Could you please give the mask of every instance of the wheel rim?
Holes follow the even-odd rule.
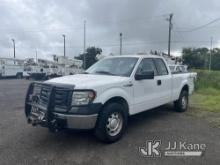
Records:
[[[111,114],[108,118],[106,126],[107,132],[110,136],[115,136],[120,133],[120,132],[122,128],[123,123],[123,119],[121,114],[117,112],[115,112]]]
[[[186,96],[183,96],[182,99],[182,109],[186,109],[187,107],[188,101]]]

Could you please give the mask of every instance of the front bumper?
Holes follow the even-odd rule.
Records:
[[[102,104],[100,103],[89,103],[88,105],[80,106],[74,106],[68,105],[64,107],[66,108],[59,108],[59,106],[56,106],[56,100],[53,99],[56,98],[56,90],[60,90],[62,89],[68,92],[66,100],[71,99],[70,94],[75,91],[74,90],[73,88],[62,86],[62,88],[55,85],[54,84],[50,85],[42,83],[37,83],[37,85],[41,85],[43,89],[45,84],[46,85],[48,89],[48,99],[47,97],[48,102],[47,106],[41,104],[41,94],[38,94],[38,96],[37,103],[35,97],[31,96],[35,99],[31,100],[30,101],[30,96],[32,91],[31,89],[35,84],[31,84],[27,93],[25,105],[25,112],[27,119],[28,123],[34,125],[32,126],[39,125],[49,128],[52,131],[57,131],[63,129],[92,129],[95,127],[99,111],[101,110]],[[72,92],[68,93],[70,90]],[[44,96],[45,98],[45,93]]]
[[[66,114],[54,113],[56,119],[57,117],[58,121],[61,120],[65,121],[65,127],[71,129],[93,129],[95,126],[97,119],[98,114],[86,115],[76,115]]]

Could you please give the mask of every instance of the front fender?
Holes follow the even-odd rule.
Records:
[[[130,107],[132,99],[131,95],[123,89],[116,87],[115,88],[111,88],[106,90],[95,99],[95,102],[104,104],[109,100],[112,98],[117,97],[121,97],[127,101],[127,102],[130,110]]]

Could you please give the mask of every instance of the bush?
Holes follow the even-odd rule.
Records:
[[[214,89],[220,90],[220,71],[216,71],[200,70],[193,70],[198,73],[197,78],[198,78],[195,84],[195,89],[200,91],[201,90],[206,91],[208,91],[206,90],[211,91],[216,90]],[[207,90],[209,89],[211,89],[212,87],[212,90]]]

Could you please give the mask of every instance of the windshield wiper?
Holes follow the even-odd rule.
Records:
[[[111,75],[115,75],[107,71],[97,71],[95,73],[102,74]]]

